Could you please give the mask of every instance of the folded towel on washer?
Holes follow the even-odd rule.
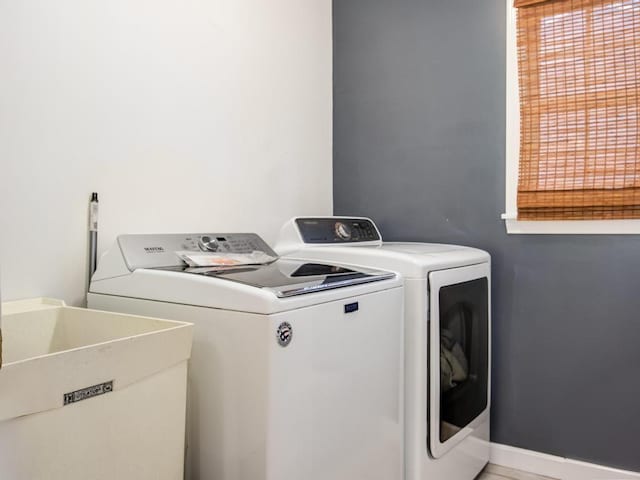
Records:
[[[464,382],[468,377],[468,361],[461,346],[454,338],[450,331],[442,328],[441,333],[440,364],[441,388],[443,392],[451,389],[461,382]]]
[[[242,254],[238,254],[223,252],[205,252],[183,251],[174,252],[190,267],[224,267],[250,265],[261,265],[271,263],[277,259],[277,257],[273,257],[261,251],[254,251],[250,253]]]

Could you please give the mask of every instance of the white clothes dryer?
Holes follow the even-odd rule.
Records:
[[[286,258],[333,262],[391,270],[403,275],[405,283],[405,480],[471,480],[484,468],[489,458],[490,402],[490,329],[490,257],[488,253],[474,248],[441,244],[384,242],[376,225],[369,218],[331,217],[302,217],[292,219],[283,226],[275,250]]]
[[[188,268],[174,252],[203,250],[239,253],[260,251],[276,256],[267,244],[256,234],[122,235],[101,260],[91,282],[88,304],[93,308],[183,320],[195,324],[189,376],[187,480],[393,480],[402,476],[403,280],[395,273],[365,268],[354,268],[331,264],[283,259],[264,265],[254,265],[228,268]]]

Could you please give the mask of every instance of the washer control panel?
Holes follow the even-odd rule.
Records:
[[[362,218],[321,217],[317,218],[299,218],[295,220],[296,225],[305,244],[325,244],[350,243],[380,241],[380,236],[378,230],[372,221]]]
[[[254,233],[201,233],[199,234],[178,234],[122,235],[118,237],[118,243],[128,268],[132,271],[139,268],[159,268],[185,265],[182,261],[175,252],[182,251],[200,251],[222,253],[251,253],[255,251],[261,251],[273,257],[278,256],[261,237]]]

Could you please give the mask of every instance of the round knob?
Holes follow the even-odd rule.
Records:
[[[351,238],[351,229],[345,223],[341,222],[337,222],[335,225],[335,232],[339,239],[346,240],[350,240]]]
[[[216,239],[209,236],[202,236],[199,240],[199,245],[201,250],[214,252],[218,250],[219,246],[218,242]]]

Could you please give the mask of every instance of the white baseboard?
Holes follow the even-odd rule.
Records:
[[[491,447],[490,462],[497,465],[563,480],[617,480],[640,479],[640,473],[616,469],[541,453],[504,445],[492,443]]]

